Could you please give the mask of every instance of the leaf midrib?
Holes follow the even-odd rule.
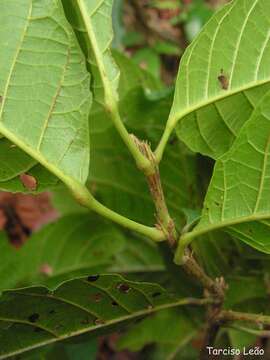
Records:
[[[88,11],[85,5],[85,0],[77,0],[78,5],[86,28],[87,33],[93,49],[93,53],[97,64],[102,81],[105,95],[105,102],[107,106],[111,106],[116,104],[116,100],[113,94],[112,88],[111,87],[111,83],[107,76],[107,73],[103,61],[101,52],[99,48],[97,40],[90,20],[89,19],[93,14],[88,15]],[[97,9],[98,9],[102,3],[102,1],[98,4]]]
[[[192,231],[183,235],[181,239],[186,242],[188,243],[195,238],[209,232],[231,226],[249,222],[257,221],[266,220],[270,218],[270,213],[266,214],[254,214],[247,216],[239,217],[232,219],[220,222],[206,226],[203,226],[196,228]],[[270,228],[270,223],[269,226]]]
[[[241,87],[235,88],[235,90],[229,92],[231,93],[226,95],[227,94],[222,95],[220,94],[209,99],[205,101],[202,101],[192,106],[188,107],[183,111],[173,113],[171,111],[168,122],[168,126],[174,127],[178,121],[179,121],[188,115],[211,104],[230,97],[236,94],[241,93],[246,93],[244,92],[263,85],[269,83],[270,83],[270,79],[268,78],[258,81],[251,82]],[[224,90],[224,92],[228,92],[228,90]]]
[[[48,161],[43,155],[43,154],[38,151],[19,138],[18,136],[14,134],[5,127],[0,120],[0,133],[5,137],[24,151],[34,159],[35,159],[57,177],[67,185],[70,189],[74,189],[83,186],[78,181],[67,175],[63,172],[56,166]]]

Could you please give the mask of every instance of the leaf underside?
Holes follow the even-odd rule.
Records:
[[[53,291],[49,291],[44,287],[34,287],[4,292],[0,298],[0,360],[16,354],[88,332],[92,332],[98,329],[105,329],[114,324],[119,324],[124,321],[147,315],[160,309],[181,305],[181,301],[168,294],[163,288],[156,284],[132,282],[126,280],[118,275],[107,275],[95,276],[68,281]]]
[[[194,232],[207,232],[221,227],[232,235],[263,252],[270,253],[270,242],[269,237],[270,219],[270,200],[269,196],[270,180],[270,93],[268,93],[245,125],[229,151],[220,159],[216,163],[213,176],[206,197],[202,217],[199,224],[195,227]]]
[[[52,171],[72,178],[80,182],[85,182],[88,174],[89,154],[88,115],[91,98],[89,88],[89,75],[85,68],[84,59],[73,33],[65,17],[60,3],[52,0],[40,1],[24,0],[20,1],[1,0],[0,28],[0,94],[2,98],[0,109],[0,132],[33,158],[44,165]]]
[[[270,20],[268,15],[270,11],[270,2],[266,0],[234,0],[215,14],[203,29],[194,42],[190,45],[182,59],[176,85],[174,101],[169,120],[173,126],[179,121],[177,128],[177,132],[180,138],[194,151],[202,153],[214,158],[218,158],[228,150],[239,133],[240,129],[251,114],[254,108],[269,89],[270,73],[269,61],[270,53]]]
[[[113,2],[112,0],[62,0],[66,15],[74,30],[87,60],[88,68],[94,79],[92,86],[95,101],[101,104],[105,104],[105,91],[111,91],[115,99],[118,97],[117,92],[120,73],[111,54],[111,45],[113,37],[112,22],[111,18]]]

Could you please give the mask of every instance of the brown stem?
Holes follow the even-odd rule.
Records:
[[[133,135],[131,135],[136,145],[140,150],[143,155],[154,165],[153,167],[154,171],[145,174],[152,197],[156,209],[157,227],[162,230],[166,237],[171,247],[173,247],[176,243],[177,235],[173,219],[170,216],[166,203],[161,182],[158,164],[156,162],[155,156],[150,147],[147,143],[138,139]]]
[[[215,359],[214,355],[209,355],[208,348],[214,346],[216,338],[221,326],[226,322],[222,317],[221,319],[220,314],[222,310],[223,300],[219,299],[221,300],[221,302],[217,302],[209,305],[208,308],[206,322],[205,333],[203,343],[201,347],[200,355],[199,359],[202,360]]]
[[[211,297],[215,301],[208,306],[205,331],[205,334],[200,354],[200,360],[205,360],[209,359],[209,354],[207,348],[209,346],[213,346],[220,327],[223,323],[223,319],[219,318],[219,315],[222,309],[222,305],[223,305],[226,286],[224,279],[222,278],[213,279],[208,276],[203,269],[195,260],[187,248],[184,258],[183,268],[184,268],[186,272],[194,277],[201,283],[204,288],[206,295]]]
[[[240,321],[250,322],[255,323],[258,325],[270,325],[270,316],[232,311],[233,310],[221,310],[220,307],[216,307],[216,304],[214,304],[209,306],[208,318],[205,338],[201,349],[200,356],[200,360],[206,360],[211,359],[207,350],[207,346],[213,346],[218,332],[221,326],[229,322]],[[267,337],[270,335],[270,331],[262,331],[260,335]]]
[[[201,349],[200,353],[199,360],[208,360],[213,358],[214,360],[215,356],[216,355],[209,355],[208,348],[214,345],[218,332],[222,324],[219,322],[215,321],[213,322],[209,321],[207,326],[205,330],[205,336]]]
[[[222,304],[224,300],[224,295],[226,287],[225,283],[224,278],[219,278],[213,279],[208,276],[203,269],[196,261],[191,254],[189,250],[186,250],[186,254],[184,258],[184,262],[183,267],[186,272],[194,277],[201,283],[204,288],[208,293],[207,295],[209,295],[216,299],[219,304]]]

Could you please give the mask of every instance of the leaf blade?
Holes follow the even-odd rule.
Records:
[[[46,1],[42,5],[25,0],[21,3],[16,1],[10,2],[3,0],[3,10],[1,14],[1,20],[5,25],[2,29],[0,37],[1,48],[7,51],[1,51],[1,62],[6,62],[6,67],[1,69],[1,84],[0,91],[3,96],[0,109],[0,133],[61,178],[70,177],[80,182],[85,182],[88,173],[89,153],[88,124],[87,120],[90,102],[89,76],[85,69],[83,58],[73,34],[64,16],[63,11],[59,3],[51,0]],[[19,24],[16,28],[18,38],[14,48],[10,51],[6,38],[12,31],[11,26],[13,17],[21,15]]]
[[[0,299],[1,338],[3,345],[0,351],[0,359],[29,350],[91,331],[104,328],[124,321],[152,313],[162,309],[183,305],[187,302],[186,299],[179,300],[169,295],[157,284],[130,282],[117,275],[104,275],[99,277],[89,277],[89,279],[80,279],[68,281],[50,293],[43,287],[35,287],[12,291],[4,292]],[[120,283],[129,288],[128,293],[122,293],[119,287]],[[9,341],[16,334],[21,341]],[[160,294],[159,299],[155,296],[150,299],[152,293]],[[13,323],[11,327],[3,327],[8,323]],[[102,298],[95,297],[98,292]],[[14,302],[20,305],[14,307]],[[118,302],[117,306],[111,302]]]
[[[201,234],[218,229],[222,229],[237,238],[260,251],[270,254],[269,233],[270,215],[269,211],[270,205],[268,197],[269,179],[269,166],[270,162],[269,158],[270,146],[270,108],[269,103],[270,93],[268,93],[256,109],[251,117],[243,127],[238,137],[229,151],[221,158],[216,163],[213,176],[205,199],[204,207],[201,219],[199,223],[192,232],[186,235],[188,237],[198,236]]]
[[[90,72],[95,80],[92,88],[95,100],[99,103],[106,106],[115,102],[118,98],[118,92],[117,92],[120,73],[118,68],[111,54],[110,46],[112,42],[113,34],[111,17],[113,4],[112,0],[107,1],[89,0],[80,0],[70,1],[63,1],[63,5],[66,11],[67,16],[78,37],[79,41],[87,59]]]
[[[269,88],[270,72],[266,65],[270,50],[270,41],[269,20],[263,15],[270,11],[270,4],[265,0],[258,0],[251,2],[244,0],[235,0],[224,7],[213,16],[186,52],[182,59],[178,75],[174,101],[169,120],[168,126],[175,126],[178,121],[177,130],[178,136],[193,150],[217,158],[228,150],[241,127],[261,98],[259,87]],[[250,98],[255,92],[256,104],[247,103],[243,105],[246,96]],[[221,78],[226,81],[227,87],[220,82]],[[260,29],[255,25],[260,21]],[[233,107],[234,117],[231,116]],[[221,144],[217,143],[219,138]]]

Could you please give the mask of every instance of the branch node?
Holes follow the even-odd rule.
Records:
[[[135,135],[131,134],[131,136],[135,144],[142,154],[149,160],[152,165],[150,169],[152,171],[145,172],[146,180],[147,178],[148,186],[150,191],[156,208],[157,228],[162,230],[166,237],[171,247],[174,247],[176,243],[177,235],[174,222],[169,213],[166,203],[164,195],[160,177],[159,168],[154,154],[151,149],[150,144],[144,141],[140,141]]]

